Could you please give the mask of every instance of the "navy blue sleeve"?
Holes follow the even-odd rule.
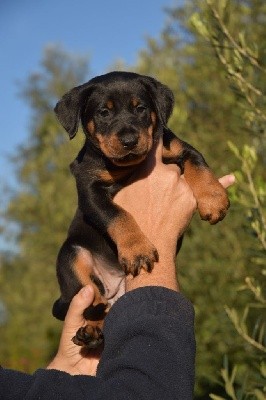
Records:
[[[29,375],[4,369],[0,370],[0,399],[5,400],[9,399],[42,400],[72,399],[79,400],[87,399],[100,400],[139,400],[143,399],[148,400],[160,399],[167,400],[193,400],[195,350],[194,329],[194,311],[192,305],[182,294],[160,287],[145,287],[130,292],[121,297],[114,305],[106,318],[104,327],[105,347],[98,368],[96,377],[80,376],[72,376],[64,372],[53,370],[37,370],[34,375]]]
[[[127,293],[121,300],[117,302],[112,314],[112,318],[106,320],[104,332],[106,340],[105,350],[98,368],[98,375],[112,387],[121,386],[128,399],[163,399],[188,400],[193,398],[195,353],[194,326],[194,311],[192,305],[182,294],[160,287],[146,287]]]

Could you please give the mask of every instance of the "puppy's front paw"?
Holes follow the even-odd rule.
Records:
[[[81,327],[76,333],[76,334],[72,339],[72,340],[76,345],[81,346],[85,346],[89,349],[93,349],[98,347],[99,345],[103,343],[103,334],[100,328],[97,326],[86,325],[85,327]]]
[[[153,268],[154,262],[156,262],[160,259],[157,251],[155,247],[143,236],[143,237],[136,241],[130,245],[126,247],[121,247],[118,249],[119,255],[119,261],[121,266],[127,275],[131,273],[134,277],[138,275],[142,269],[146,270],[147,272],[151,272]]]
[[[224,218],[230,205],[230,204],[226,191],[221,184],[220,185],[219,181],[213,183],[206,188],[206,186],[202,191],[197,197],[198,210],[202,220],[207,220],[211,224],[215,224],[220,221]]]

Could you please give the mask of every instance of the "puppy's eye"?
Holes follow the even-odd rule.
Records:
[[[136,108],[137,113],[142,114],[146,109],[147,108],[143,105],[138,105]]]
[[[98,109],[98,113],[101,117],[105,117],[109,116],[110,112],[111,111],[107,108],[103,108],[99,110]]]

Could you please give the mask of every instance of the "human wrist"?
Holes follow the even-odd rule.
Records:
[[[65,372],[71,375],[79,375],[80,373],[75,363],[69,362],[66,357],[62,356],[61,356],[57,354],[54,359],[50,362],[46,368],[46,369],[50,369],[57,370],[63,372]]]
[[[159,254],[159,262],[154,263],[153,271],[149,272],[142,269],[139,275],[135,277],[129,274],[126,278],[126,292],[133,290],[140,287],[151,286],[160,286],[177,291],[179,291],[179,286],[176,275],[175,258],[168,255]]]
[[[54,359],[50,362],[46,368],[47,369],[54,369],[66,372],[70,372],[69,371],[66,364],[66,359],[61,357],[57,354]]]

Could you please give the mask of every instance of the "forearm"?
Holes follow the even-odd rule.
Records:
[[[38,370],[35,374],[31,375],[0,369],[0,398],[16,400],[53,399],[80,399],[90,398],[120,400],[124,399],[135,400],[139,398],[150,400],[157,398],[162,399],[193,400],[195,346],[193,322],[194,318],[193,307],[189,301],[179,293],[160,287],[147,287],[135,290],[122,296],[112,308],[106,319],[104,330],[105,340],[105,346],[98,369],[96,378],[82,375],[72,376],[64,372],[53,370]]]
[[[0,367],[0,399],[3,400],[10,400],[8,399],[17,400],[26,398],[27,393],[29,389],[33,384],[34,381],[33,376],[22,372],[6,369]]]
[[[194,329],[193,323],[194,319],[194,312],[191,303],[180,293],[160,287],[148,287],[135,290],[125,294],[112,308],[106,320],[104,329],[105,339],[105,348],[98,369],[97,376],[101,378],[109,385],[115,387],[119,386],[124,394],[123,389],[126,390],[127,398],[131,399],[144,398],[148,400],[156,398],[164,399],[189,400],[193,399],[195,350]]]

